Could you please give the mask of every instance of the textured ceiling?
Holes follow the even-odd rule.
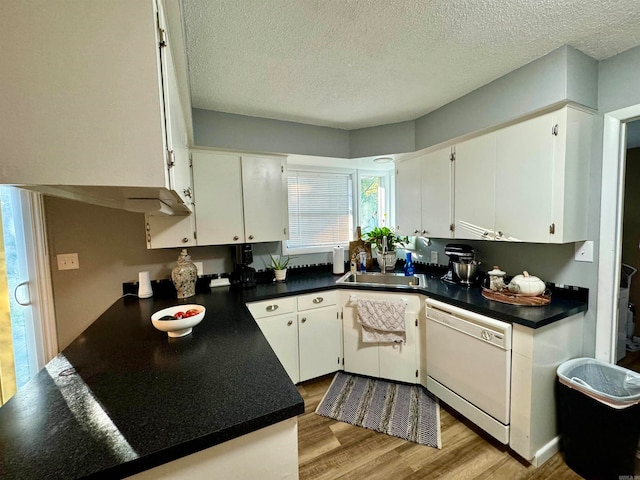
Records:
[[[193,107],[347,129],[351,129],[415,119],[563,45],[568,44],[599,60],[612,56],[640,44],[640,8],[638,0],[498,0],[490,1],[466,0],[183,0],[192,102]]]

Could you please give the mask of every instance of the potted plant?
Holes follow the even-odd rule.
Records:
[[[389,227],[374,227],[371,231],[365,232],[362,236],[362,240],[372,245],[375,245],[378,262],[378,265],[382,263],[381,261],[383,245],[383,238],[387,238],[387,252],[385,259],[386,270],[394,270],[397,258],[396,248],[405,246],[408,241],[408,237],[396,235]]]
[[[275,256],[269,254],[271,260],[271,264],[266,268],[274,270],[275,280],[278,281],[285,281],[286,279],[287,267],[290,261],[290,257]]]

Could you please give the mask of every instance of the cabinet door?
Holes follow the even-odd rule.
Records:
[[[396,166],[396,197],[395,201],[396,209],[396,233],[403,235],[410,235],[414,236],[420,234],[421,224],[421,157],[416,157],[400,163]]]
[[[186,247],[195,246],[196,244],[194,233],[195,231],[195,223],[193,214],[185,216],[158,216],[145,214],[146,225],[147,247],[149,249],[163,248]]]
[[[245,243],[276,241],[285,240],[288,223],[287,202],[286,159],[279,157],[250,156],[242,156],[242,186],[244,206]]]
[[[193,192],[188,147],[187,129],[185,119],[185,114],[180,97],[177,76],[172,53],[172,48],[176,48],[169,37],[165,46],[160,48],[163,94],[164,100],[165,130],[167,149],[167,166],[168,172],[167,187],[174,191],[188,208],[192,210]],[[164,29],[164,35],[168,36],[162,2],[158,2],[160,28]]]
[[[383,343],[379,344],[379,376],[382,378],[410,383],[419,383],[418,370],[418,351],[417,344],[418,338],[417,327],[418,312],[407,311],[405,315],[406,333],[406,342],[403,344],[391,344]]]
[[[341,369],[340,358],[341,325],[337,313],[337,307],[333,306],[308,311],[298,314],[299,361],[300,375],[300,381],[318,377]]]
[[[282,364],[293,383],[299,383],[298,350],[298,339],[296,314],[287,314],[258,319],[256,321],[262,332]]]
[[[428,154],[422,157],[421,176],[421,235],[426,237],[451,238],[450,226],[452,221],[451,209],[452,187],[452,173],[451,148],[446,148]]]
[[[547,114],[497,131],[497,153],[495,215],[496,240],[504,240],[548,243],[553,195],[554,139],[552,114]]]
[[[377,343],[363,343],[361,339],[360,325],[357,321],[357,311],[355,306],[345,306],[343,309],[343,342],[344,370],[347,372],[375,377],[379,377],[379,351]],[[364,293],[360,295],[368,295]]]
[[[496,169],[496,133],[493,132],[462,143],[455,146],[454,175],[455,179],[454,194],[454,212],[455,224],[454,237],[458,239],[494,239],[495,211],[495,199],[496,189],[495,185]],[[501,195],[500,201],[506,201]]]
[[[3,112],[13,112],[0,118],[0,143],[4,146],[0,183],[15,184],[166,187],[166,174],[156,13],[153,1],[119,2],[72,2],[51,0],[44,2],[3,2],[1,28],[5,70],[0,97]]]
[[[207,245],[244,243],[243,208],[241,169],[241,161],[238,155],[199,151],[192,154],[196,223],[198,239],[198,245]]]

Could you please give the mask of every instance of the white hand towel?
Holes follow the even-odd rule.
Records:
[[[357,319],[361,326],[362,338],[363,343],[385,342],[406,343],[406,338],[405,315],[406,305],[404,300],[395,301],[358,299],[356,304],[357,306]]]

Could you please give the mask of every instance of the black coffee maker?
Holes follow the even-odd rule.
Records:
[[[234,253],[234,270],[230,276],[230,283],[233,285],[239,285],[244,288],[253,287],[256,285],[256,273],[255,269],[249,266],[253,262],[252,245],[250,244],[233,245]]]

